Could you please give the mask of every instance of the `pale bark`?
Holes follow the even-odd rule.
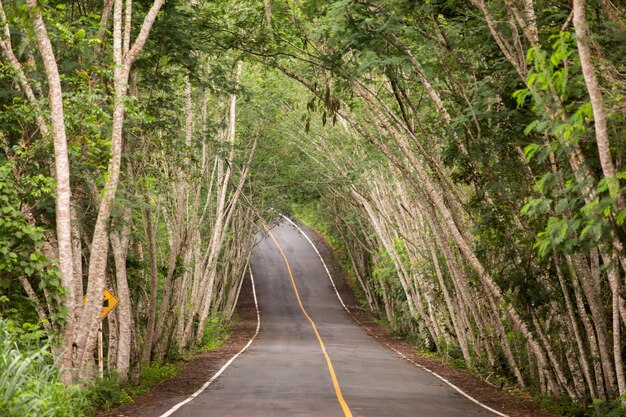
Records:
[[[144,343],[142,351],[142,361],[146,362],[150,361],[153,342],[154,328],[155,330],[158,290],[158,271],[156,250],[156,232],[153,223],[152,213],[150,199],[146,190],[143,191],[144,201],[146,208],[141,212],[143,213],[144,235],[148,244],[148,251],[150,266],[150,275],[149,286],[150,290],[147,309],[148,318],[145,332]]]
[[[522,29],[525,36],[533,47],[539,44],[538,30],[536,25],[536,21],[533,4],[533,0],[523,0],[523,9],[518,8],[514,0],[505,0],[505,2],[511,11],[517,22]]]
[[[126,264],[127,255],[130,241],[130,208],[126,207],[120,220],[122,224],[120,232],[111,233],[111,243],[115,263],[117,296],[119,300],[117,311],[119,331],[118,348],[115,365],[116,369],[121,381],[124,383],[128,380],[128,374],[130,366],[131,335],[132,321],[130,291],[129,292]]]
[[[184,201],[180,193],[180,185],[178,182],[175,188],[178,188],[178,192],[175,192],[175,212],[173,217],[170,222],[166,221],[166,225],[170,235],[169,242],[169,252],[168,267],[163,294],[159,307],[159,312],[155,327],[153,339],[153,347],[160,342],[162,337],[170,337],[165,331],[167,321],[171,314],[170,310],[173,306],[171,304],[176,268],[180,254],[184,252],[184,241],[185,237],[181,235],[181,225],[184,214]]]
[[[94,229],[90,253],[86,307],[78,325],[77,339],[79,367],[84,367],[92,353],[95,342],[101,298],[105,280],[104,276],[109,243],[109,223],[120,175],[123,144],[123,128],[125,108],[124,101],[127,95],[129,78],[131,67],[144,46],[150,31],[164,0],[155,0],[144,19],[137,37],[128,51],[124,51],[122,30],[123,0],[115,0],[113,11],[113,56],[115,65],[114,70],[114,96],[113,123],[111,137],[111,157],[107,171],[107,175]]]
[[[468,262],[477,273],[486,289],[495,299],[499,303],[504,303],[504,296],[500,289],[483,266],[471,248],[453,217],[452,213],[445,203],[442,195],[436,188],[420,162],[412,152],[404,138],[392,130],[390,132],[394,138],[413,168],[419,179],[420,185],[416,188],[424,190],[425,194],[429,197],[440,214],[446,226],[449,230],[460,251],[466,258]],[[543,357],[543,352],[539,346],[524,320],[520,317],[512,303],[508,303],[506,311],[512,322],[530,342],[538,355]],[[543,359],[544,364],[547,361]]]
[[[416,300],[416,298],[409,289],[408,275],[400,259],[391,239],[383,228],[381,222],[377,213],[372,206],[373,205],[354,188],[352,194],[363,206],[369,218],[373,228],[377,235],[383,247],[391,259],[397,271],[398,278],[403,288],[411,316],[417,319],[421,319],[426,321],[426,326],[433,341],[437,341],[437,336],[429,316],[425,312],[422,303]]]
[[[81,240],[83,233],[79,224],[80,222],[75,206],[71,205],[72,222],[73,260],[74,288],[73,286],[74,301],[76,308],[74,319],[75,320],[78,315],[78,311],[82,308],[83,300],[83,267],[82,263],[83,251]]]
[[[626,206],[620,192],[614,164],[610,149],[610,140],[609,140],[604,102],[592,60],[592,55],[588,39],[588,26],[586,18],[585,0],[573,0],[573,23],[576,33],[576,38],[581,67],[587,89],[591,102],[592,109],[594,116],[594,123],[597,147],[603,174],[607,182],[611,193],[611,197],[615,199],[618,211],[626,210]]]
[[[455,310],[455,304],[450,295],[442,273],[435,249],[428,238],[425,241],[429,247],[431,254],[432,260],[441,290],[443,292],[446,303],[454,328],[456,337],[462,352],[466,364],[469,368],[473,368],[472,361],[473,363],[467,344],[467,337],[457,317]]]
[[[591,321],[585,308],[583,296],[580,290],[578,275],[572,274],[572,278],[571,281],[574,292],[574,297],[578,314],[585,330],[585,332],[590,352],[592,358],[599,358],[600,354],[595,332]],[[597,394],[598,398],[606,399],[606,391],[604,379],[602,371],[602,364],[595,360],[593,362],[595,383],[597,388]],[[570,271],[574,271],[573,267],[571,264],[571,259],[566,258]]]
[[[580,333],[576,317],[576,313],[573,306],[565,280],[556,255],[554,253],[554,262],[556,269],[557,275],[564,299],[570,324],[569,327],[573,333],[578,351],[578,360],[580,364],[591,396],[597,398],[596,389],[587,358],[584,342]]]
[[[267,28],[271,40],[275,39],[274,38],[273,28],[272,21],[272,9],[271,0],[263,0],[264,11]]]
[[[64,304],[69,313],[70,317],[74,315],[75,307],[73,260],[71,203],[70,166],[68,152],[61,82],[55,56],[40,9],[37,4],[36,0],[27,0],[26,4],[30,11],[39,51],[43,61],[48,82],[50,106],[50,117],[54,142],[55,177],[56,183],[55,214],[59,263],[58,267],[61,277],[61,284],[67,291]],[[68,384],[73,378],[69,371],[75,366],[72,360],[72,349],[68,348],[74,339],[75,325],[74,320],[68,320],[63,329],[62,338],[67,347],[60,362],[63,371],[63,380]]]
[[[104,0],[103,9],[101,16],[100,25],[98,33],[98,39],[104,40],[106,33],[108,29],[110,20],[110,16],[113,6],[114,0]],[[100,45],[96,47],[100,50]]]
[[[582,288],[588,303],[598,345],[598,351],[603,371],[604,379],[604,385],[610,398],[614,391],[615,383],[616,383],[614,365],[610,356],[610,352],[608,338],[608,331],[606,323],[607,317],[606,311],[601,299],[599,278],[598,274],[592,271],[584,258],[579,254],[565,256],[570,269],[570,273],[577,278]]]
[[[565,374],[552,348],[552,345],[535,314],[533,314],[532,320],[540,340],[543,344],[550,362],[560,385],[566,391],[570,398],[577,398],[575,390],[571,387]]]
[[[501,36],[497,29],[497,23],[486,3],[484,0],[470,0],[472,4],[482,12],[485,18],[488,27],[492,36],[498,45],[500,49],[510,63],[511,63],[521,79],[526,80],[527,70],[524,53],[520,55],[518,50],[512,45],[510,41]]]
[[[50,135],[48,127],[44,118],[41,113],[41,109],[30,82],[24,70],[23,66],[16,57],[13,50],[11,42],[11,34],[2,3],[0,0],[0,24],[4,27],[0,36],[0,47],[2,51],[15,73],[21,88],[35,112],[35,116],[38,127],[43,137]]]
[[[106,369],[111,373],[115,372],[119,348],[119,336],[120,328],[118,318],[118,312],[116,308],[107,315],[106,320],[108,323],[108,337],[107,346],[106,365]],[[117,293],[117,292],[112,285],[112,281],[106,284],[108,288]]]
[[[199,314],[198,331],[196,335],[196,342],[201,340],[212,299],[215,276],[215,265],[217,261],[220,249],[225,236],[223,232],[226,226],[223,222],[226,215],[225,211],[226,195],[232,172],[231,168],[234,158],[236,108],[237,98],[237,94],[231,94],[229,108],[229,123],[224,143],[229,147],[229,154],[221,183],[222,187],[218,197],[218,204],[216,214],[216,219],[214,225],[214,232],[211,241],[210,255],[208,265],[208,276],[206,280],[206,285],[203,289],[205,292],[202,299],[202,306],[199,310]],[[242,61],[237,61],[234,79],[236,85],[238,85],[242,70]],[[186,328],[186,334],[189,334]]]
[[[169,331],[174,325],[175,319],[185,313],[180,307],[178,298],[184,293],[186,284],[188,278],[187,274],[183,275],[183,290],[179,288],[180,284],[173,288],[174,274],[180,255],[185,264],[191,255],[187,253],[187,247],[194,238],[198,219],[197,210],[199,202],[199,192],[197,192],[190,209],[191,216],[187,206],[189,202],[189,186],[188,179],[191,175],[192,168],[190,165],[189,154],[192,143],[193,127],[192,85],[188,73],[184,77],[185,133],[183,155],[183,167],[175,167],[175,171],[178,178],[173,187],[173,212],[167,224],[170,250],[169,255],[168,273],[166,279],[164,295],[161,301],[160,312],[155,328],[153,343],[161,342],[157,351],[157,359],[161,360],[167,351],[171,335]],[[185,345],[183,335],[184,331],[180,330],[181,336],[178,340],[180,353]],[[176,323],[176,328],[182,327],[183,323]]]
[[[626,383],[622,358],[622,350],[621,327],[620,313],[618,307],[619,297],[614,291],[612,298],[612,305],[613,313],[612,317],[613,327],[613,352],[615,365],[619,396],[622,396],[626,391]]]

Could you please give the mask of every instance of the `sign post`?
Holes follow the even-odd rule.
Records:
[[[102,321],[101,319],[99,323],[98,334],[98,340],[97,338],[98,346],[98,360],[99,376],[102,380],[103,376],[104,365],[103,356],[103,330]]]
[[[119,303],[119,299],[112,293],[108,289],[104,289],[103,294],[102,308],[101,312],[100,321],[98,329],[98,336],[97,340],[98,346],[98,361],[99,375],[102,379],[104,370],[103,349],[103,334],[102,321]],[[83,302],[86,303],[86,297],[83,297]]]

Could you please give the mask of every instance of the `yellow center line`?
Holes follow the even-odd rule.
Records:
[[[290,276],[293,287],[297,300],[302,311],[305,316],[309,321],[312,327],[325,357],[336,395],[339,403],[346,417],[353,417],[351,411],[344,398],[333,366],[322,339],[318,331],[315,323],[309,315],[303,305],[298,291],[290,265],[282,248],[275,237],[270,230],[266,226],[266,230],[276,245],[283,258]]]

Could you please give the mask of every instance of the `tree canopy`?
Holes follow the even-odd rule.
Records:
[[[106,365],[124,381],[139,374],[142,364],[173,358],[206,341],[208,319],[230,320],[257,234],[280,213],[290,213],[320,229],[333,244],[365,307],[420,346],[484,375],[497,374],[511,385],[585,404],[596,398],[610,403],[626,394],[623,329],[626,324],[625,178],[626,9],[621,1],[486,0],[417,2],[410,0],[123,1],[0,1],[0,143],[0,197],[3,215],[0,225],[0,315],[17,323],[39,323],[58,360],[63,382],[70,384],[95,378],[94,356],[103,288],[113,289],[122,304],[106,321]]]

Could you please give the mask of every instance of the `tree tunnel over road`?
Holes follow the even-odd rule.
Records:
[[[235,361],[207,390],[172,414],[176,417],[223,416],[256,416],[260,417],[299,416],[431,416],[447,417],[490,416],[495,414],[471,402],[432,375],[411,365],[384,347],[355,323],[341,306],[317,254],[303,235],[291,224],[284,222],[274,228],[257,246],[253,252],[251,262],[261,314],[261,332],[247,352]],[[282,253],[288,261],[302,306],[315,324],[331,362],[338,385],[335,389],[327,363],[311,323],[303,313]],[[343,408],[338,400],[337,389],[341,392],[347,406]]]

